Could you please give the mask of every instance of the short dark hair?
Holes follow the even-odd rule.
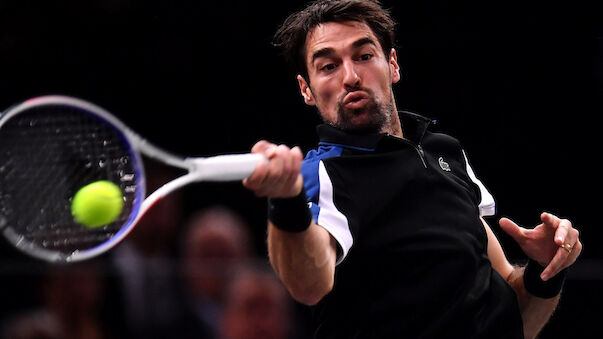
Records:
[[[275,33],[273,44],[281,49],[286,61],[309,82],[305,59],[306,53],[305,46],[307,35],[311,30],[322,23],[351,21],[362,22],[368,25],[379,41],[387,58],[395,43],[395,23],[388,9],[383,8],[378,0],[317,0],[308,4],[306,8],[289,16]]]

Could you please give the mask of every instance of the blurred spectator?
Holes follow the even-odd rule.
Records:
[[[220,330],[220,339],[282,339],[291,338],[293,325],[292,301],[283,287],[272,271],[266,266],[248,266],[239,270],[233,277],[228,286],[225,300],[223,320]]]
[[[110,328],[102,318],[102,309],[104,297],[104,285],[98,265],[92,261],[83,263],[73,264],[65,266],[52,266],[48,268],[48,273],[40,282],[42,294],[42,304],[39,309],[19,315],[7,320],[3,329],[3,338],[20,339],[98,339],[111,337]]]
[[[225,291],[229,276],[235,266],[249,259],[252,253],[251,238],[247,223],[234,212],[227,208],[214,206],[206,209],[193,216],[187,224],[182,243],[182,257],[181,274],[184,291],[183,299],[189,316],[181,319],[183,335],[189,338],[214,338],[217,331],[222,314]]]
[[[129,236],[110,253],[117,273],[117,291],[122,295],[115,297],[121,299],[125,336],[131,338],[169,338],[179,317],[176,270],[174,266],[176,242],[182,215],[180,191],[167,196],[155,204],[142,218]],[[176,176],[174,169],[149,161],[145,161],[145,167],[147,183],[147,193],[152,192]]]

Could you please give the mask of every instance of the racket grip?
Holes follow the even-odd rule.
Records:
[[[263,162],[269,162],[265,155],[254,153],[245,154],[223,155],[205,158],[193,159],[196,169],[192,172],[199,173],[198,181],[233,181],[245,179],[253,173],[257,165]]]

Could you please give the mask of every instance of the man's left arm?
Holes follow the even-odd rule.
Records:
[[[529,266],[523,267],[514,266],[509,263],[496,237],[486,222],[482,220],[488,236],[488,254],[493,267],[511,286],[516,292],[524,327],[524,334],[526,339],[535,338],[551,316],[557,305],[559,298],[559,287],[563,280],[564,270],[575,262],[582,249],[578,231],[572,227],[571,222],[548,213],[542,213],[541,217],[542,223],[532,229],[526,229],[519,226],[507,218],[503,218],[499,221],[500,227],[516,241],[530,260]],[[530,286],[526,287],[526,280]]]

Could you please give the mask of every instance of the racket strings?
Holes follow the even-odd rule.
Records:
[[[130,159],[130,150],[123,136],[102,119],[76,108],[57,105],[35,107],[15,115],[0,128],[0,227],[8,227],[24,241],[46,249],[68,254],[76,250],[84,250],[101,244],[114,235],[127,221],[134,202],[134,192],[127,192],[128,183],[121,178],[134,178],[136,174]],[[109,180],[121,187],[125,197],[124,210],[118,219],[108,225],[98,228],[86,228],[74,222],[70,209],[72,196],[82,187],[97,180]]]

